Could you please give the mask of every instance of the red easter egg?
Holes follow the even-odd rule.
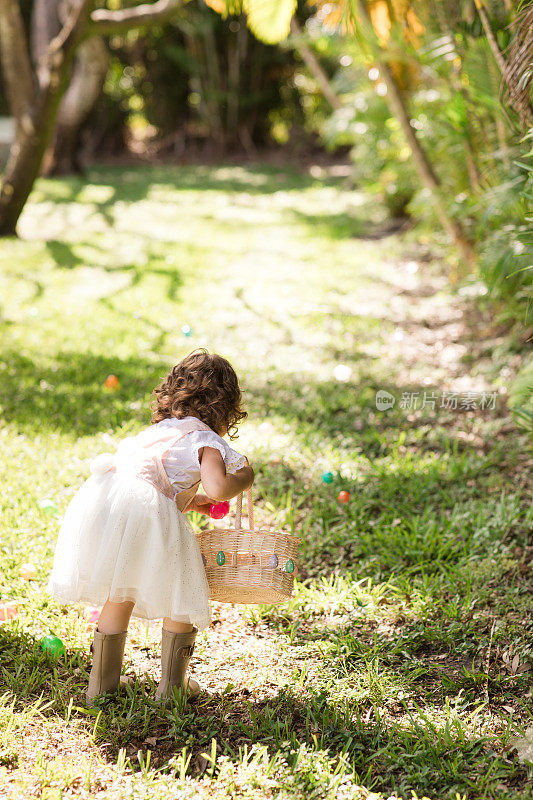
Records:
[[[221,519],[229,513],[230,506],[228,501],[222,501],[222,502],[211,505],[210,510],[210,517],[214,519]]]
[[[337,499],[339,503],[343,504],[347,504],[349,501],[351,497],[350,493],[344,490],[339,493],[339,494]]]
[[[119,380],[117,376],[112,374],[109,374],[104,383],[105,387],[109,389],[117,389],[119,386]]]

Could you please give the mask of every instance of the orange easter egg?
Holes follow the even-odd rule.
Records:
[[[12,602],[8,601],[4,602],[0,601],[0,623],[14,618],[18,614],[18,610],[16,604]]]
[[[19,574],[23,579],[28,580],[33,580],[37,578],[37,572],[36,568],[34,564],[28,562],[21,565],[19,570]]]
[[[349,501],[351,497],[350,493],[344,490],[339,493],[339,494],[337,499],[339,503],[343,504],[347,504]]]
[[[109,389],[114,389],[112,390],[118,389],[119,385],[119,380],[117,376],[113,374],[109,374],[104,383],[105,387]]]

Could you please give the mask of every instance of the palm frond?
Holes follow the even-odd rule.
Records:
[[[502,82],[502,92],[504,100],[518,113],[523,132],[533,122],[533,115],[530,90],[533,77],[533,3],[529,3],[522,8],[514,22],[515,33],[506,53],[507,69],[505,82]]]

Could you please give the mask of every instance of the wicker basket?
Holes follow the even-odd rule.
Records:
[[[210,591],[210,599],[223,602],[250,604],[274,604],[288,600],[292,596],[294,577],[298,570],[297,551],[301,539],[293,535],[277,531],[255,530],[252,494],[250,488],[247,493],[249,530],[241,528],[242,493],[237,497],[235,529],[208,529],[197,535],[203,559]]]

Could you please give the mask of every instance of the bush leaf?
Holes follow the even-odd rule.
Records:
[[[246,14],[249,28],[256,37],[267,44],[275,44],[286,38],[290,31],[290,22],[296,10],[297,0],[244,0],[243,7]]]

